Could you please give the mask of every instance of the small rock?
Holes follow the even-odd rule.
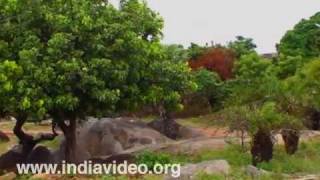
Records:
[[[3,180],[14,180],[15,179],[17,175],[15,173],[11,172],[11,173],[6,174],[2,176],[0,176],[0,179]]]
[[[258,169],[257,167],[250,165],[248,165],[245,170],[246,174],[252,177],[258,177],[262,175],[269,174],[269,172],[262,169]]]
[[[213,161],[208,161],[200,163],[200,166],[204,167],[203,168],[204,173],[209,174],[221,174],[225,175],[229,174],[230,168],[230,167],[229,163],[225,160],[215,160]]]
[[[181,174],[179,178],[175,178],[171,177],[171,174],[167,175],[165,179],[168,180],[178,179],[189,180],[195,179],[197,174],[201,172],[205,173],[209,175],[216,174],[224,175],[228,175],[230,171],[230,167],[229,163],[225,160],[214,160],[210,161],[207,161],[195,164],[188,164],[182,167],[180,172]]]
[[[297,177],[292,177],[293,180],[319,180],[320,177],[317,175],[305,175],[307,176]]]

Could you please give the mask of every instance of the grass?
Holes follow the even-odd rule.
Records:
[[[4,142],[0,141],[0,155],[8,151],[10,148],[16,144],[17,144],[17,138],[13,136],[10,136],[10,141],[8,142]]]
[[[300,148],[296,154],[292,155],[287,155],[284,150],[283,146],[276,146],[274,152],[274,156],[273,160],[267,163],[261,163],[258,167],[273,173],[269,175],[265,175],[259,179],[273,180],[282,179],[287,179],[281,175],[284,175],[282,174],[299,175],[318,174],[320,171],[320,139],[316,139],[318,140],[313,140],[306,143],[301,143]],[[251,156],[249,151],[243,151],[239,146],[235,145],[231,145],[223,150],[209,150],[194,154],[192,156],[188,155],[180,154],[177,155],[169,154],[166,155],[170,157],[171,163],[179,163],[183,165],[187,163],[196,163],[210,160],[214,160],[223,159],[228,161],[232,168],[232,172],[228,178],[231,179],[252,179],[246,175],[243,168],[251,164]],[[208,175],[200,172],[197,176],[199,180],[214,179],[225,179],[227,178],[222,176],[216,175]]]
[[[31,123],[26,123],[23,127],[24,130],[27,131],[38,131],[36,132],[40,131],[49,132],[51,131],[51,126],[47,124]],[[0,126],[2,131],[12,131],[13,128],[15,123],[12,121],[7,121],[3,122],[0,122]]]
[[[199,128],[206,128],[212,126],[217,127],[225,127],[224,120],[223,122],[224,117],[223,116],[223,112],[217,112],[210,114],[201,116],[188,118],[180,119],[178,121],[180,124],[185,126]]]
[[[59,136],[54,139],[55,140],[49,141],[45,141],[41,143],[40,144],[49,148],[54,149],[59,149],[57,148],[61,145],[60,144],[62,138]]]
[[[272,160],[268,163],[263,163],[258,166],[269,171],[285,173],[289,174],[296,173],[319,173],[320,171],[320,140],[312,140],[307,143],[304,142],[300,144],[300,147],[297,153],[293,155],[288,155],[284,152],[283,147],[276,147],[276,149],[273,160]]]

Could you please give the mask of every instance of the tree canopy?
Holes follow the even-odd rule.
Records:
[[[45,115],[50,115],[66,135],[67,142],[75,138],[76,121],[91,116],[106,116],[123,109],[133,109],[150,101],[149,94],[156,95],[157,99],[152,99],[152,103],[161,103],[165,102],[166,106],[175,107],[179,104],[181,93],[193,85],[188,75],[189,69],[186,63],[173,63],[167,60],[166,52],[159,41],[162,35],[163,20],[158,14],[148,8],[147,4],[136,0],[129,0],[121,1],[121,7],[117,9],[101,0],[94,1],[86,0],[77,0],[48,2],[43,0],[27,1],[13,1],[1,0],[0,33],[0,80],[3,85],[0,90],[1,102],[1,110],[3,114],[15,116],[18,121],[24,123],[26,119],[43,120]],[[173,85],[171,80],[176,81]]]
[[[287,56],[299,56],[299,55],[303,57],[319,57],[320,53],[320,13],[316,13],[316,14],[308,19],[302,19],[293,29],[288,31],[281,40],[279,45],[278,46],[278,50],[280,54]]]

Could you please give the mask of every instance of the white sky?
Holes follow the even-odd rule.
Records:
[[[293,26],[303,18],[308,18],[320,10],[320,0],[146,0],[151,8],[159,12],[165,21],[165,26],[163,31],[164,35],[163,43],[173,43],[182,44],[188,47],[192,41],[203,45],[208,41],[209,45],[211,41],[218,43],[224,44],[229,41],[234,40],[235,36],[240,35],[253,38],[258,47],[258,51],[261,53],[275,52],[275,45],[281,38],[287,30],[293,28]],[[116,2],[120,0],[111,0],[111,2]]]

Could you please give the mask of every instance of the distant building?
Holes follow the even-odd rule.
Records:
[[[260,55],[264,58],[270,59],[273,59],[278,57],[278,53],[265,53]]]

